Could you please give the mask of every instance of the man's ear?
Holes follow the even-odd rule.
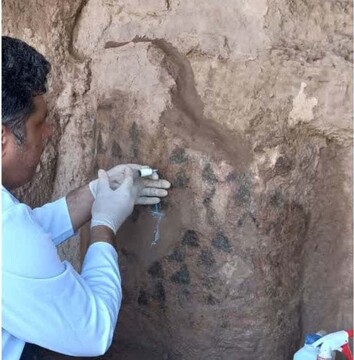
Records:
[[[2,151],[2,156],[3,158],[6,153],[8,140],[8,132],[5,126],[3,124],[2,126],[2,137],[1,141]]]

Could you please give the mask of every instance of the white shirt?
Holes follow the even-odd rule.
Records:
[[[83,263],[81,275],[76,272],[68,261],[62,262],[58,256],[56,246],[74,234],[65,198],[32,210],[27,205],[20,203],[2,186],[2,360],[19,360],[26,341],[60,353],[76,356],[97,356],[105,353],[111,343],[121,302],[121,283],[116,250],[109,243],[99,242],[90,245]]]

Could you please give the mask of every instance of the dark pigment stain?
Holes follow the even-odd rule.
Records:
[[[162,281],[159,281],[155,284],[154,289],[154,299],[155,299],[159,302],[160,306],[160,308],[164,308],[165,306],[166,300],[166,296],[164,287]]]
[[[205,196],[203,200],[203,205],[207,207],[209,206],[216,191],[215,187],[214,186],[211,190],[205,193]]]
[[[173,187],[178,188],[182,188],[186,187],[189,183],[190,179],[187,176],[184,170],[180,170],[182,171],[177,172],[175,180],[173,182]]]
[[[138,152],[139,136],[139,131],[136,122],[133,122],[133,123],[129,131],[129,134],[132,141],[131,149],[131,155],[135,158],[139,157],[138,156]]]
[[[185,253],[184,248],[178,247],[176,247],[171,255],[168,256],[168,260],[170,261],[183,262],[185,258]]]
[[[169,159],[172,163],[178,164],[182,164],[183,163],[188,162],[188,158],[185,153],[185,149],[183,148],[177,148],[173,150],[171,155]]]
[[[215,278],[215,274],[214,276],[209,276],[204,278],[202,284],[202,286],[209,290],[212,289],[217,282],[217,278]]]
[[[284,207],[285,203],[284,197],[281,191],[280,190],[276,190],[272,195],[270,199],[270,204],[275,207],[280,208]]]
[[[182,244],[185,245],[192,247],[198,247],[199,245],[199,239],[197,233],[193,230],[187,230],[184,235],[182,240]]]
[[[149,301],[149,297],[147,293],[142,289],[140,289],[138,300],[138,304],[140,305],[147,306]]]
[[[216,298],[211,294],[208,294],[207,298],[205,300],[206,304],[211,305],[216,305],[218,302]]]
[[[237,176],[235,172],[231,172],[231,173],[227,175],[226,180],[228,182],[232,182],[236,180],[237,178]]]
[[[204,265],[209,267],[215,264],[215,259],[213,254],[211,250],[209,249],[204,249],[201,251],[200,258],[200,262]]]
[[[122,151],[120,145],[115,141],[113,141],[112,150],[112,156],[117,157],[121,157],[122,153]]]
[[[217,181],[217,179],[212,168],[211,169],[211,165],[209,163],[205,165],[202,172],[202,179],[210,184],[215,184]]]
[[[280,156],[277,160],[274,167],[276,175],[283,176],[290,172],[293,168],[294,166],[292,160],[285,156]]]
[[[169,206],[168,199],[166,198],[161,198],[161,200],[159,204],[160,205],[160,209],[161,211],[165,211],[167,210]],[[164,178],[162,175],[161,178]]]
[[[204,197],[203,201],[203,205],[206,207],[209,207],[212,200],[212,196],[211,198],[210,194],[208,194]]]
[[[242,227],[243,226],[246,219],[246,218],[250,218],[253,223],[255,224],[256,228],[259,228],[259,224],[255,216],[251,212],[247,212],[243,214],[241,218],[237,221],[237,225],[238,227]]]
[[[219,232],[216,236],[212,241],[212,245],[217,249],[229,253],[231,252],[231,246],[228,237],[225,236],[223,232]]]
[[[148,273],[154,278],[164,278],[164,275],[162,267],[160,263],[161,262],[155,261],[150,267],[148,270]]]
[[[207,219],[209,224],[214,225],[215,225],[215,213],[211,205],[211,203],[216,191],[215,187],[213,185],[213,188],[209,191],[206,192],[203,200],[203,204],[205,207],[207,211]]]
[[[249,188],[245,185],[241,185],[238,190],[236,194],[235,199],[237,205],[242,205],[248,203],[249,203],[251,195],[250,192]]]
[[[180,269],[180,270],[173,274],[170,278],[171,281],[177,284],[182,284],[186,285],[190,284],[190,275],[187,267],[186,264],[183,264]]]

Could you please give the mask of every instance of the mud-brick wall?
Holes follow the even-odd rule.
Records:
[[[352,96],[352,2],[348,0],[244,0],[240,1],[152,0],[55,0],[5,1],[3,5],[3,32],[26,40],[49,58],[53,66],[48,97],[53,135],[35,180],[19,194],[33,205],[60,196],[91,178],[98,167],[107,168],[119,163],[132,162],[152,165],[174,184],[169,197],[162,205],[165,215],[161,224],[161,238],[157,245],[151,246],[155,221],[147,208],[138,208],[121,230],[117,239],[123,280],[124,298],[114,343],[106,358],[134,359],[208,359],[213,360],[290,359],[305,332],[321,329],[333,331],[349,327],[352,322]],[[59,250],[79,267],[79,239],[75,238]]]

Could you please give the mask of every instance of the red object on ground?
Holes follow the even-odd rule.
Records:
[[[347,360],[354,360],[353,356],[350,349],[348,342],[347,344],[343,345],[342,347],[342,351],[345,356]],[[349,339],[352,339],[354,334],[354,330],[346,330],[346,331],[348,334]]]

